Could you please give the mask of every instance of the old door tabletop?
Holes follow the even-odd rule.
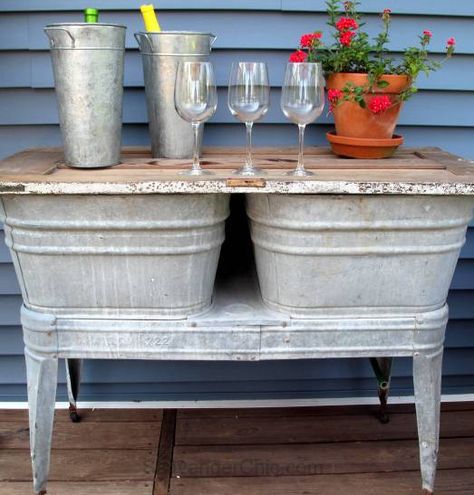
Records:
[[[0,162],[0,194],[143,194],[166,193],[229,193],[234,192],[318,194],[385,194],[474,195],[474,163],[436,148],[400,149],[391,159],[377,160],[354,160],[335,157],[327,148],[314,147],[305,149],[305,166],[316,174],[308,177],[293,177],[284,175],[288,170],[295,167],[297,160],[296,150],[288,148],[261,148],[255,150],[255,162],[265,171],[263,175],[249,178],[235,176],[232,172],[243,164],[244,150],[233,148],[204,148],[202,166],[213,171],[214,175],[201,177],[180,175],[180,170],[191,167],[191,161],[187,159],[154,159],[147,148],[123,148],[122,164],[104,169],[73,169],[64,165],[62,149],[56,148],[41,148],[21,152]]]

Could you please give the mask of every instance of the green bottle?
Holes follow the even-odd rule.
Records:
[[[98,21],[99,13],[98,9],[92,8],[86,8],[84,11],[84,22],[89,23],[97,23]]]

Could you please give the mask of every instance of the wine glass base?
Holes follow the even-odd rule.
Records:
[[[304,169],[296,169],[286,173],[285,175],[290,176],[296,176],[298,177],[311,176],[315,174],[311,171]]]
[[[252,167],[250,168],[242,168],[237,170],[233,172],[233,175],[244,176],[252,176],[261,175],[265,174],[264,170],[258,167]]]
[[[181,172],[180,171],[180,175],[194,176],[209,175],[213,175],[213,172],[203,169],[188,169]]]

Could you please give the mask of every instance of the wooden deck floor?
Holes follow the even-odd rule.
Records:
[[[312,494],[331,495],[405,495],[420,494],[415,417],[412,406],[391,406],[391,422],[384,426],[375,417],[375,408],[368,406],[357,407],[225,410],[188,410],[172,411],[146,410],[82,410],[82,422],[71,424],[65,411],[58,411],[55,425],[49,495],[308,495]],[[444,404],[437,494],[474,495],[474,403]],[[32,494],[26,411],[0,411],[0,495],[27,495]]]

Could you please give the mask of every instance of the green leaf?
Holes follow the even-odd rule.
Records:
[[[376,83],[377,87],[381,88],[385,88],[389,86],[389,82],[384,80],[378,80]]]

